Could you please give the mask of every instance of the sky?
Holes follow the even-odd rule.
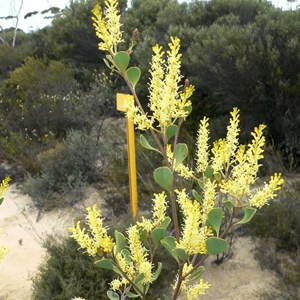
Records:
[[[56,7],[63,8],[69,4],[69,0],[23,0],[23,6],[21,12],[21,17],[19,21],[19,27],[26,32],[28,32],[43,28],[51,23],[51,19],[44,19],[45,15],[37,14],[29,18],[24,19],[24,15],[29,12],[37,11],[40,12],[54,6]],[[5,17],[11,15],[16,15],[16,13],[10,3],[15,3],[16,12],[20,7],[21,0],[0,0],[0,17]],[[300,5],[300,0],[298,0],[294,3],[290,3],[286,0],[270,0],[274,5],[283,9],[295,9],[297,5]],[[3,20],[5,19],[0,19],[0,25],[2,29],[16,26],[15,25],[15,19]],[[188,0],[179,0],[179,2],[190,1]]]

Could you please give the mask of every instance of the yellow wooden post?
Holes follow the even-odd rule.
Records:
[[[135,142],[134,125],[132,120],[129,120],[126,116],[127,132],[128,155],[129,184],[130,192],[130,200],[131,212],[134,218],[135,217],[136,217],[138,213],[138,207],[137,186],[136,167],[135,146]],[[117,110],[121,111],[126,112],[126,108],[125,110],[124,105],[125,100],[133,96],[126,94],[122,94],[118,93],[117,96]]]

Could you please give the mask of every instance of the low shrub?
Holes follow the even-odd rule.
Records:
[[[61,239],[50,237],[45,242],[44,246],[47,251],[47,255],[43,263],[39,266],[37,274],[32,278],[33,286],[33,291],[32,300],[70,300],[76,296],[91,300],[107,299],[106,292],[108,284],[112,279],[111,272],[96,267],[92,258],[82,251],[78,251],[78,244],[73,240],[69,238],[65,239]]]
[[[82,193],[82,187],[85,183],[93,181],[97,179],[98,174],[96,166],[97,154],[97,147],[89,134],[83,131],[70,131],[65,140],[59,143],[53,148],[43,152],[38,155],[38,160],[41,170],[40,175],[35,177],[29,176],[24,184],[23,191],[31,197],[39,209],[50,209],[54,207],[61,206],[74,203],[81,199]]]

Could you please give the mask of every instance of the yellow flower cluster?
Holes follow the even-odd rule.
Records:
[[[239,148],[235,157],[235,160],[232,164],[232,169],[229,178],[222,181],[221,186],[221,192],[228,194],[236,200],[237,204],[241,202],[244,196],[249,195],[251,191],[250,188],[255,181],[257,177],[257,173],[259,168],[259,160],[264,156],[262,155],[265,142],[265,138],[263,135],[263,131],[266,125],[261,125],[255,129],[252,133],[253,139],[247,150],[243,146]]]
[[[134,98],[130,95],[129,94],[125,101],[123,108],[126,112],[126,117],[127,115],[128,119],[132,120],[139,130],[146,130],[152,128],[153,122],[153,116],[152,118],[148,118],[146,114],[141,113],[139,109],[134,103]]]
[[[9,181],[10,183],[11,179],[10,177],[6,177],[1,181],[0,186],[0,200],[3,197],[9,186]]]
[[[209,137],[209,132],[208,125],[209,127],[208,118],[204,117],[200,122],[200,126],[199,127],[197,140],[196,144],[197,148],[196,153],[197,171],[198,173],[205,172],[208,166],[209,160],[209,143],[208,145]]]
[[[81,229],[80,222],[79,220],[75,226],[68,228],[72,233],[72,237],[77,241],[81,248],[86,250],[89,255],[94,256],[97,254],[110,253],[114,245],[113,237],[108,236],[107,230],[103,225],[103,220],[101,217],[101,212],[97,208],[96,204],[91,208],[87,208],[86,223],[89,227],[88,234],[85,228]]]
[[[177,201],[180,206],[184,216],[184,225],[182,231],[182,235],[178,244],[177,242],[177,247],[185,250],[188,255],[197,254],[206,254],[206,246],[205,244],[206,240],[211,234],[207,227],[200,227],[202,222],[201,210],[199,202],[190,200],[187,195],[185,189],[181,190],[175,190],[177,197]]]
[[[154,228],[160,225],[161,222],[165,219],[167,206],[166,195],[164,191],[163,192],[156,194],[154,194],[154,198],[152,199],[153,203],[153,215],[151,220],[146,218],[142,217],[142,221],[137,223],[138,226],[143,228],[144,229],[149,233]]]
[[[208,179],[205,184],[204,190],[204,194],[202,208],[201,213],[202,211],[202,221],[204,224],[208,216],[208,214],[216,205],[217,201],[217,185],[215,181],[210,181],[212,180]]]
[[[94,21],[93,25],[94,25],[96,31],[96,35],[103,41],[98,44],[100,50],[108,51],[111,55],[115,55],[117,52],[117,47],[120,42],[122,42],[122,36],[120,20],[120,15],[117,8],[118,4],[118,0],[105,0],[105,16],[103,16],[102,9],[98,3],[92,10],[93,15],[92,20]]]
[[[200,295],[204,295],[207,289],[209,289],[211,285],[209,282],[204,282],[201,278],[198,283],[190,284],[190,279],[191,275],[188,276],[187,277],[186,276],[181,285],[181,291],[185,292],[186,296],[188,300],[198,299]],[[184,276],[189,272],[191,271],[193,267],[192,264],[190,264],[186,263],[183,268],[183,276]],[[179,278],[175,279],[178,280],[178,279]]]
[[[9,249],[3,246],[1,246],[0,249],[0,261],[4,258],[9,251]]]
[[[3,200],[3,197],[9,186],[9,181],[10,183],[11,179],[10,177],[6,177],[1,181],[0,186],[0,201]],[[1,246],[0,249],[0,261],[6,256],[9,251],[9,249],[3,246]]]
[[[215,142],[213,146],[212,153],[213,154],[212,161],[212,166],[215,172],[220,171],[228,171],[229,165],[230,167],[232,157],[234,156],[237,149],[239,143],[238,140],[239,130],[240,132],[239,125],[239,110],[235,107],[231,113],[231,117],[229,121],[229,125],[227,127],[227,134],[225,139],[221,139]]]
[[[137,226],[138,225],[135,225],[130,227],[129,228],[127,232],[128,236],[129,247],[131,254],[131,256],[138,274],[141,273],[145,276],[144,277],[141,281],[142,284],[152,283],[152,268],[153,266],[151,262],[147,260],[147,249],[143,246],[141,241],[140,239],[139,230]]]
[[[167,59],[163,59],[164,53],[161,46],[157,45],[153,47],[153,54],[150,71],[151,77],[149,85],[150,96],[149,99],[149,106],[153,117],[158,123],[158,125],[161,129],[163,133],[167,126],[175,122],[179,118],[184,118],[189,114],[185,109],[191,105],[190,97],[193,93],[195,87],[191,85],[185,88],[183,92],[179,93],[180,86],[180,82],[182,78],[180,71],[181,64],[180,60],[181,56],[179,52],[180,48],[180,39],[175,37],[171,37],[171,41],[169,44],[169,49],[167,52]]]
[[[252,206],[260,208],[268,202],[268,200],[275,198],[277,196],[276,191],[280,190],[281,189],[281,185],[283,185],[284,181],[281,177],[281,174],[279,174],[275,173],[270,179],[269,183],[265,183],[263,188],[252,195],[249,200],[249,204]]]

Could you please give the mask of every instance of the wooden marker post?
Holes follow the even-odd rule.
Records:
[[[126,116],[127,133],[128,155],[128,163],[129,177],[130,199],[130,204],[132,216],[136,217],[138,213],[138,207],[137,186],[136,167],[135,146],[135,142],[134,125],[132,120],[129,120]],[[134,97],[127,94],[123,94],[117,93],[117,110],[120,111],[126,112],[124,105],[125,100],[129,97]]]

